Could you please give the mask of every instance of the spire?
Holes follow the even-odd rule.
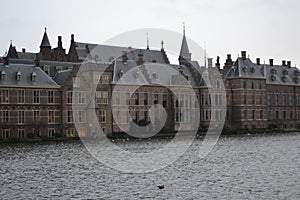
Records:
[[[45,30],[42,40],[40,47],[51,47],[47,34],[47,29],[45,26]]]
[[[146,33],[147,41],[147,50],[149,50],[149,41],[148,32]]]
[[[182,60],[183,59],[189,62],[190,60],[191,62],[191,54],[190,54],[186,39],[185,32],[185,25],[183,22],[183,36],[181,48],[179,58],[180,63]]]
[[[161,44],[161,50],[165,49],[164,48],[164,43],[162,39]]]

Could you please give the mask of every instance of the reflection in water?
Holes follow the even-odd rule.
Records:
[[[196,140],[186,153],[170,166],[161,170],[144,174],[131,174],[119,172],[105,166],[93,158],[80,142],[35,144],[0,144],[0,171],[1,175],[0,182],[1,186],[0,195],[3,199],[49,198],[54,199],[63,198],[67,199],[71,198],[136,199],[144,198],[155,199],[210,199],[214,198],[221,199],[255,199],[259,198],[272,199],[300,199],[300,133],[282,135],[278,134],[271,135],[222,137],[213,150],[205,159],[198,159],[196,152],[202,141]],[[167,141],[160,139],[137,141],[116,141],[117,144],[123,148],[134,152],[145,151],[161,147]],[[159,185],[163,185],[164,189],[158,189]]]

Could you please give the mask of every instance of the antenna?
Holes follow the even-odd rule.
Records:
[[[185,22],[183,22],[183,34],[185,37]]]
[[[148,32],[146,33],[147,41],[147,50],[149,50],[149,41]]]

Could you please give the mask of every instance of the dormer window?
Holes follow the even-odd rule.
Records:
[[[123,70],[119,70],[118,76],[119,76],[120,79],[123,75]]]
[[[282,79],[283,82],[286,82],[287,81],[287,77],[285,76],[283,76]]]
[[[32,82],[36,82],[36,73],[34,71],[31,75],[31,80]]]
[[[16,74],[16,78],[18,82],[19,81],[21,80],[21,72],[19,70]]]
[[[274,82],[276,80],[276,76],[275,75],[271,75],[271,80]]]
[[[4,72],[6,71],[2,71],[1,74],[1,80],[5,80],[6,73]]]
[[[277,72],[278,71],[274,68],[272,68],[271,71],[272,74],[276,74]]]
[[[248,67],[246,66],[245,66],[242,68],[243,72],[246,72]]]
[[[255,68],[253,66],[251,69],[252,74],[253,73],[255,72]]]
[[[283,74],[286,75],[288,75],[288,70],[283,70]]]
[[[295,83],[299,83],[299,78],[297,77],[295,77],[294,80]]]

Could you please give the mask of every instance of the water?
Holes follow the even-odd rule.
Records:
[[[93,158],[80,142],[36,144],[0,144],[0,180],[1,188],[0,199],[41,199],[45,198],[58,199],[176,199],[300,199],[300,133],[285,134],[231,136],[221,137],[213,151],[204,159],[197,159],[194,152],[202,141],[196,140],[189,150],[174,163],[166,168],[151,173],[141,174],[132,174],[119,172],[105,166]],[[134,151],[138,148],[154,148],[166,143],[160,139],[154,139],[150,141],[135,141],[117,142],[118,144]],[[164,185],[164,189],[159,189],[157,185]]]

